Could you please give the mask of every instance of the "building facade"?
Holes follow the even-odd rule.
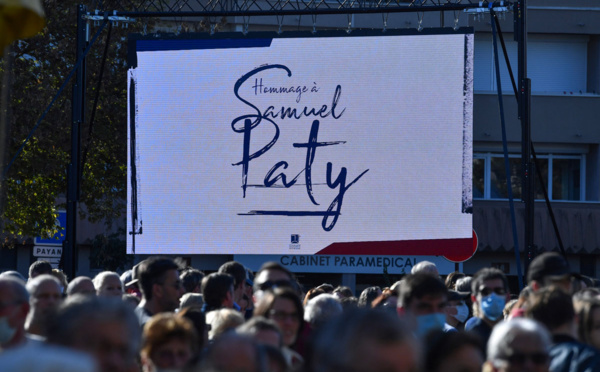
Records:
[[[600,121],[600,5],[592,0],[530,0],[528,12],[528,74],[532,81],[531,114],[532,137],[543,182],[537,179],[534,228],[534,242],[537,252],[559,251],[559,244],[540,185],[547,189],[563,245],[573,270],[595,278],[600,271]],[[524,259],[523,224],[523,204],[520,200],[521,190],[520,170],[521,128],[517,115],[517,104],[509,74],[500,49],[501,82],[496,81],[490,15],[475,16],[465,13],[447,12],[443,15],[430,13],[419,15],[415,13],[309,17],[287,17],[283,20],[272,17],[253,18],[247,24],[250,31],[353,29],[358,28],[403,28],[469,26],[475,29],[473,191],[473,225],[479,240],[478,250],[471,259],[461,264],[448,263],[444,258],[434,258],[445,274],[458,269],[470,275],[485,266],[497,266],[510,276],[513,287],[519,272],[515,250],[508,198],[497,90],[501,85],[504,102],[510,168],[510,183],[515,197],[517,234],[521,267]],[[416,262],[416,258],[402,257],[402,264],[381,262],[368,270],[361,268],[336,269],[332,262],[322,262],[309,270],[289,256],[270,257],[288,263],[306,284],[325,282],[348,285],[358,290],[373,284],[385,285],[396,280]],[[91,240],[103,228],[81,221],[79,233],[78,275],[93,275],[102,268],[90,266]],[[0,269],[16,268],[25,275],[30,263],[36,259],[33,241],[16,249],[0,251]],[[240,260],[257,270],[258,260],[254,257],[234,257],[230,255],[187,256],[193,266],[206,271],[216,270],[223,263],[232,259]],[[517,76],[517,46],[513,32],[513,13],[502,14],[501,28],[513,72]],[[246,25],[241,17],[228,20],[220,31],[242,31]],[[135,256],[135,263],[145,257]],[[384,270],[390,270],[388,275],[382,275]]]

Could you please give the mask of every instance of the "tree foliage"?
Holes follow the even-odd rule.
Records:
[[[105,232],[92,239],[91,265],[114,270],[127,264],[125,252],[125,230],[119,225],[126,210],[127,138],[127,38],[129,33],[144,33],[155,28],[156,19],[140,19],[126,27],[105,27],[86,58],[86,92],[84,121],[80,127],[82,156],[80,188],[80,216],[94,222],[104,222],[107,226]],[[8,244],[35,236],[50,237],[57,232],[56,218],[59,210],[66,206],[67,170],[70,162],[73,77],[6,175],[0,189],[4,202],[0,211],[0,232]],[[142,2],[146,11],[165,9],[150,9],[161,5],[148,5],[142,1],[121,1],[43,0],[46,16],[46,27],[35,37],[14,43],[11,50],[12,68],[4,72],[0,64],[0,74],[11,74],[10,101],[8,111],[9,132],[8,159],[13,157],[76,64],[77,9],[79,4],[84,4],[90,12],[100,5],[104,9],[122,9],[125,2],[134,9]],[[197,32],[210,30],[211,20],[205,18],[195,22],[173,21],[162,22],[161,29],[171,29],[177,32]],[[228,21],[222,17],[216,25],[215,31],[225,27]],[[110,34],[104,68],[101,68],[109,32],[110,28]],[[91,23],[90,35],[98,31],[99,25]],[[110,233],[115,222],[119,233]],[[101,85],[98,90],[98,82],[102,71]],[[91,121],[94,105],[96,110]]]
[[[92,262],[92,266],[98,267],[104,270],[115,271],[121,271],[132,267],[133,263],[133,257],[126,254],[126,245],[124,240],[122,239],[126,231],[122,228],[116,233],[106,235],[104,234],[100,234],[95,237],[92,242],[92,247],[90,257],[90,261]]]
[[[111,224],[125,212],[127,124],[126,109],[126,42],[128,33],[140,31],[143,25],[137,24],[126,28],[112,27],[100,91],[97,84],[108,31],[106,27],[89,53],[86,63],[87,73],[85,122],[81,124],[81,150],[86,153],[85,162],[81,167],[80,200],[87,207],[80,211],[82,217]],[[55,220],[59,209],[65,206],[67,185],[67,168],[70,161],[72,81],[61,95],[9,171],[3,185],[6,192],[2,216],[5,238],[19,238],[52,235],[56,232]],[[47,26],[35,37],[14,43],[12,47],[13,70],[2,72],[12,74],[10,91],[9,128],[9,159],[14,155],[75,65],[77,6],[83,1],[63,0],[44,0]],[[89,121],[96,93],[100,93],[93,122]],[[92,34],[98,29],[98,25],[91,25]]]

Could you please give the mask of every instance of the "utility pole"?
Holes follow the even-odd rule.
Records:
[[[527,13],[526,0],[519,0],[516,4],[514,29],[518,44],[518,70],[519,92],[519,104],[518,111],[521,122],[522,134],[521,142],[522,160],[521,164],[522,176],[522,200],[525,206],[524,219],[525,273],[535,255],[535,249],[533,241],[534,219],[534,199],[535,185],[534,181],[535,165],[532,160],[531,151],[531,81],[528,77],[527,70]],[[509,186],[511,181],[507,180]]]
[[[80,129],[85,117],[85,83],[86,63],[84,58],[76,73],[76,79],[73,86],[72,103],[71,150],[71,161],[68,167],[67,176],[67,217],[66,236],[63,246],[63,250],[61,263],[64,273],[70,278],[75,277],[75,259],[77,251],[77,244],[76,240],[77,232],[77,219],[81,172],[80,165]],[[76,62],[82,57],[89,41],[89,31],[88,22],[84,18],[86,11],[86,7],[79,3],[77,15],[77,39]]]

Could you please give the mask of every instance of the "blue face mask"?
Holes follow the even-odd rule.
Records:
[[[480,306],[484,316],[493,322],[497,320],[502,316],[506,301],[505,297],[499,295],[495,293],[491,293],[490,295],[481,298]]]
[[[466,304],[462,303],[462,304],[456,306],[457,312],[457,314],[452,316],[461,323],[464,323],[467,319],[469,315],[469,310]]]
[[[428,333],[435,330],[443,330],[445,324],[446,316],[444,313],[431,313],[433,314],[421,315],[417,317],[417,332],[418,336],[423,337]]]

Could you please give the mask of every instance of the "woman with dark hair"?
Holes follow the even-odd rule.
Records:
[[[302,303],[296,292],[289,288],[283,287],[278,287],[271,290],[266,291],[254,310],[253,316],[262,316],[275,322],[281,328],[283,339],[283,344],[282,351],[290,366],[297,367],[303,363],[303,358],[299,353],[302,348],[297,348],[304,345],[296,345],[297,341],[303,341],[298,339],[304,325],[304,311]],[[295,351],[290,348],[296,346]]]
[[[372,286],[367,288],[362,291],[359,297],[358,304],[359,307],[362,307],[371,308],[371,303],[378,297],[382,294],[382,291],[380,287],[376,286]]]
[[[600,349],[600,299],[596,298],[584,297],[575,302],[575,307],[578,318],[578,332],[580,341],[592,346],[597,349]]]
[[[450,290],[456,290],[455,286],[458,279],[463,278],[466,276],[463,272],[454,271],[449,274],[446,278],[445,283],[446,287]]]
[[[278,324],[282,331],[284,345],[289,347],[294,345],[302,327],[304,312],[302,302],[296,293],[292,290],[288,288],[283,288],[279,287],[271,291],[267,291],[254,310],[254,316],[261,316],[274,321]]]

